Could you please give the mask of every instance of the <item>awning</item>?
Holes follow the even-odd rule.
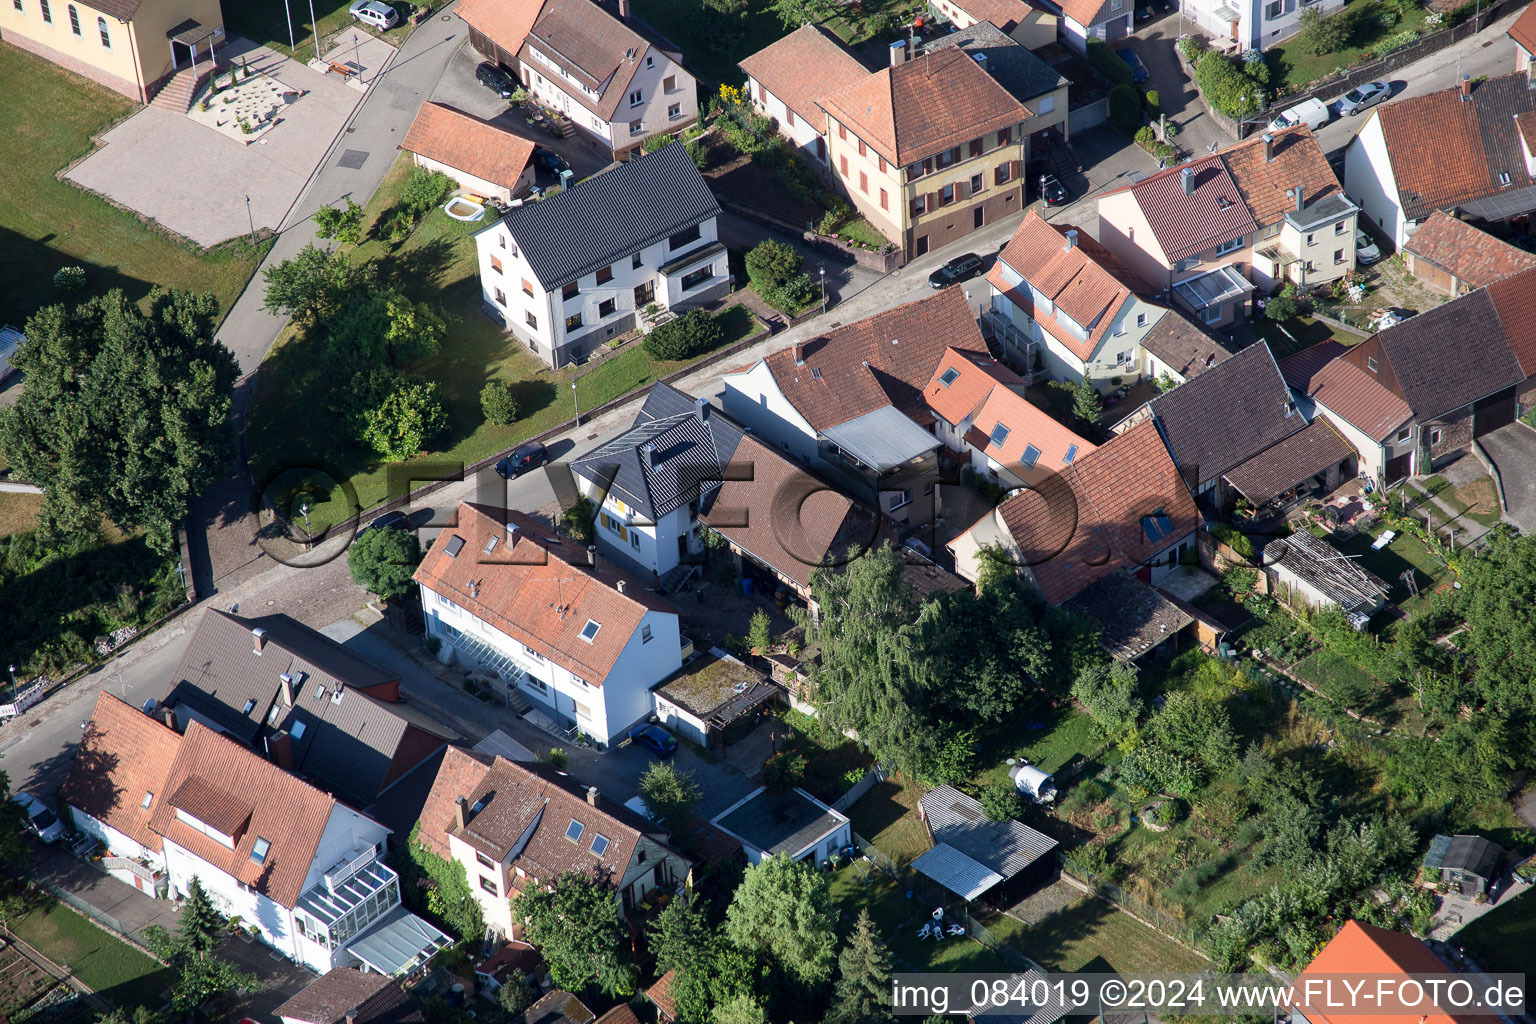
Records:
[[[1504,190],[1479,199],[1458,204],[1457,208],[1472,217],[1494,223],[1520,216],[1536,210],[1536,185],[1523,188]]]
[[[725,245],[719,242],[715,242],[701,248],[689,252],[678,258],[660,266],[657,271],[663,276],[669,277],[691,268],[700,263],[710,260],[727,251]]]
[[[951,846],[942,843],[935,846],[912,863],[912,868],[964,899],[973,900],[1004,880],[1002,876]]]
[[[1243,297],[1253,292],[1256,288],[1231,266],[1223,266],[1209,273],[1177,283],[1174,287],[1175,294],[1192,310],[1198,312],[1212,306]]]
[[[167,39],[192,47],[215,35],[217,30],[213,28],[204,26],[192,19],[187,19],[166,32]]]
[[[395,978],[409,974],[426,965],[435,953],[451,944],[449,937],[426,921],[401,908],[344,948],[374,971]]]
[[[1255,505],[1260,505],[1354,455],[1355,451],[1324,417],[1319,416],[1308,426],[1294,433],[1225,474],[1228,483]]]
[[[890,405],[882,407],[824,430],[822,434],[839,448],[878,473],[883,473],[924,455],[940,446],[940,441]]]

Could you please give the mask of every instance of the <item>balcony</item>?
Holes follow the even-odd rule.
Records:
[[[350,879],[372,861],[376,855],[375,849],[370,846],[355,850],[350,857],[345,858],[324,873],[322,880],[327,890],[333,894]]]
[[[1006,362],[1019,373],[1026,383],[1034,383],[1036,375],[1034,368],[1035,357],[1040,347],[1040,342],[1013,324],[1009,318],[992,310],[985,310],[981,316],[982,324],[1002,348]]]

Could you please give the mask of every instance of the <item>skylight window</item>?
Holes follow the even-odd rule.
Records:
[[[1040,450],[1031,444],[1026,446],[1021,458],[1022,464],[1029,468],[1033,468],[1041,454]]]
[[[291,738],[295,741],[299,740],[304,734],[307,728],[306,722],[296,720],[289,730]]]
[[[601,857],[605,854],[610,842],[608,838],[600,834],[595,834],[592,840],[590,847],[591,852],[596,856]]]
[[[251,861],[259,865],[263,864],[270,850],[270,841],[262,837],[258,837],[253,846],[250,856]]]
[[[960,372],[955,368],[951,367],[944,372],[940,377],[940,381],[943,386],[947,388],[951,386],[958,378]]]
[[[326,692],[323,684],[319,684],[315,689],[313,696],[316,701],[323,700]]]
[[[822,377],[822,374],[819,368],[812,368],[812,376],[813,380],[821,381]]]
[[[594,620],[589,619],[583,628],[580,633],[580,637],[588,643],[593,643],[601,628],[600,624]]]
[[[1070,464],[1074,461],[1079,451],[1078,446],[1074,444],[1068,448],[1063,458],[1063,463]]]
[[[483,553],[490,554],[496,547],[499,541],[499,536],[493,534],[489,539],[483,549]]]
[[[256,702],[254,698],[248,698],[244,704],[242,714],[245,715],[249,715],[253,710],[255,708]]]
[[[456,557],[463,548],[466,542],[464,538],[455,534],[450,537],[445,549],[445,553],[450,557]]]
[[[271,708],[267,717],[267,725],[275,725],[281,714],[282,704],[275,702]]]
[[[572,818],[565,834],[567,839],[573,842],[578,842],[584,830],[584,824]]]
[[[152,791],[146,791],[141,802],[141,808],[148,809],[151,805],[153,800],[154,794]]]
[[[989,446],[1001,446],[1006,440],[1010,433],[1010,428],[999,422],[994,427],[990,435],[989,442]]]
[[[1171,535],[1172,531],[1171,519],[1163,508],[1154,513],[1142,518],[1142,527],[1149,541],[1157,541]]]

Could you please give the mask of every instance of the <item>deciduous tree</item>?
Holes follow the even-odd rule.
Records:
[[[103,514],[123,529],[143,529],[150,546],[163,553],[173,548],[176,525],[185,517],[189,501],[223,472],[230,458],[231,433],[226,422],[238,366],[232,352],[213,339],[217,304],[213,296],[157,291],[146,315],[118,289],[73,307],[47,306],[27,321],[26,340],[10,361],[28,379],[14,407],[0,410],[0,448],[18,476],[42,487],[45,497],[40,521],[48,535],[78,534],[98,526]]]
[[[730,941],[742,949],[768,956],[789,977],[807,985],[816,985],[830,978],[836,950],[835,916],[826,882],[811,865],[780,854],[765,858],[761,863],[748,869],[727,910],[726,934]]]
[[[367,414],[364,438],[386,461],[405,461],[419,454],[448,427],[448,418],[440,398],[437,383],[432,381],[401,379],[378,406]]]
[[[364,209],[349,196],[344,198],[345,206],[340,208],[329,205],[322,205],[313,215],[317,237],[328,240],[332,239],[342,244],[357,245],[362,239],[361,224]]]
[[[640,795],[651,815],[663,824],[676,836],[684,833],[692,810],[702,795],[700,786],[691,772],[679,769],[671,761],[658,761],[651,764],[641,775],[638,787]]]
[[[373,277],[372,265],[354,266],[348,256],[340,250],[323,249],[310,243],[295,256],[279,262],[263,272],[266,283],[264,307],[268,312],[291,317],[303,324],[314,323],[333,314],[350,291],[367,285]]]
[[[413,532],[399,529],[373,529],[358,536],[348,550],[348,565],[355,582],[388,602],[407,595],[413,585],[412,576],[422,556],[418,540]]]
[[[635,992],[636,974],[625,950],[624,937],[612,888],[568,871],[558,876],[551,885],[528,887],[512,900],[513,917],[525,923],[527,940],[538,948],[549,966],[554,982],[563,989],[578,992],[595,985],[608,995],[623,996]]]

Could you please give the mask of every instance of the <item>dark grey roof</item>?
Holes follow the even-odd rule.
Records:
[[[1441,868],[1466,871],[1484,879],[1493,880],[1504,854],[1504,849],[1484,837],[1472,835],[1456,835],[1451,838],[1440,864]]]
[[[830,811],[797,790],[777,794],[762,788],[713,820],[713,824],[730,835],[769,855],[781,853],[794,854],[841,827],[847,819],[836,812]]]
[[[1143,337],[1141,345],[1187,380],[1205,372],[1232,356],[1223,343],[1174,310],[1169,309],[1164,312]]]
[[[997,822],[988,818],[979,802],[947,784],[931,791],[919,800],[934,844],[947,844],[1008,880],[1043,856],[1049,855],[1057,846],[1056,841],[1014,819]]]
[[[374,686],[390,697],[399,677],[352,652],[330,638],[282,614],[249,619],[212,609],[197,627],[163,703],[178,708],[183,722],[193,717],[265,753],[272,735],[287,731],[292,743],[292,769],[356,807],[368,806],[388,786],[446,743],[442,726],[409,706],[361,692]],[[294,704],[289,707],[282,698],[282,675],[293,680]],[[254,629],[265,629],[261,656],[254,654]],[[297,723],[303,723],[302,735],[291,739]]]
[[[1420,421],[1453,411],[1526,379],[1488,291],[1479,290],[1389,327],[1375,336],[1386,356],[1400,394]]]
[[[545,291],[556,289],[719,214],[719,205],[682,144],[674,142],[653,153],[643,154],[551,197],[508,209],[501,219],[526,256]]]
[[[1062,608],[1084,616],[1100,625],[1100,645],[1117,660],[1132,661],[1174,636],[1192,621],[1192,617],[1176,606],[1157,590],[1133,576],[1122,571],[1112,573],[1097,580],[1064,604]]]
[[[1027,102],[1067,84],[1067,80],[1030,50],[1013,40],[989,21],[980,21],[967,28],[946,34],[925,42],[921,48],[923,53],[930,53],[946,47],[959,47],[975,57],[979,55],[986,57],[981,63],[1005,90],[1022,102]]]
[[[572,470],[585,479],[604,484],[644,517],[655,520],[692,501],[723,479],[723,473],[743,435],[740,428],[702,400],[698,401],[658,381],[631,428],[573,463]]]
[[[1253,345],[1149,403],[1173,457],[1194,488],[1216,478],[1306,425],[1305,419],[1293,408],[1290,392],[1266,343]]]
[[[1346,612],[1375,610],[1389,593],[1388,585],[1368,570],[1307,530],[1298,529],[1289,537],[1269,542],[1264,549],[1264,563],[1269,566],[1278,566],[1318,592]]]
[[[271,1012],[273,1016],[316,1024],[340,1024],[344,1021],[352,1021],[356,1024],[418,1024],[426,1019],[413,1005],[400,985],[384,975],[363,972],[351,967],[333,969]]]
[[[1285,220],[1298,230],[1305,231],[1314,227],[1335,222],[1358,208],[1346,195],[1340,193],[1328,196],[1318,201],[1306,204],[1302,211],[1288,211],[1285,215]]]

